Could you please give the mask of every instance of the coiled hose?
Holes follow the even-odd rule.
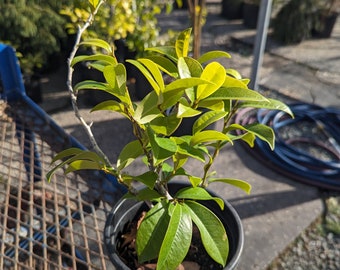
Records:
[[[258,139],[255,142],[255,155],[260,159],[268,162],[266,164],[270,166],[293,179],[322,188],[334,190],[340,190],[340,110],[335,108],[324,108],[316,105],[304,103],[288,104],[294,114],[295,118],[292,118],[284,112],[279,111],[244,109],[236,116],[236,122],[243,125],[250,124],[256,121],[272,127],[275,133],[275,149],[272,151],[266,143]]]

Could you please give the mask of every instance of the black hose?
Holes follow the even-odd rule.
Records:
[[[272,152],[268,144],[259,139],[255,140],[255,154],[258,158],[268,161],[268,165],[273,165],[273,168],[294,179],[308,184],[328,189],[336,190],[340,190],[340,110],[335,108],[324,108],[316,105],[303,103],[288,104],[295,117],[294,119],[284,112],[278,111],[273,111],[261,109],[256,111],[246,109],[240,112],[235,119],[237,123],[244,125],[257,122],[271,126],[275,133],[275,148]]]

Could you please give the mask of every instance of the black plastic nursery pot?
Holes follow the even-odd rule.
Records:
[[[139,216],[141,212],[147,210],[146,203],[130,199],[121,199],[112,210],[107,219],[104,234],[104,239],[108,254],[112,262],[117,269],[126,270],[131,269],[123,261],[120,257],[117,251],[117,245],[119,241],[119,238],[127,224],[134,220]],[[213,201],[205,201],[201,203],[207,207],[215,213],[220,219],[225,227],[229,242],[229,255],[227,261],[227,265],[222,269],[227,270],[235,269],[240,259],[244,243],[244,235],[243,228],[240,217],[228,201],[224,200],[225,205],[224,210],[221,210],[217,204]],[[169,191],[174,194],[178,190],[187,186],[189,186],[183,183],[171,183],[169,186]],[[216,196],[213,192],[209,191],[211,195]]]

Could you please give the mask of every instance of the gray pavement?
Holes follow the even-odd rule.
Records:
[[[307,227],[321,214],[323,209],[321,196],[317,188],[299,183],[271,169],[262,162],[257,160],[242,147],[237,146],[223,150],[217,162],[216,169],[220,175],[248,180],[254,186],[251,195],[246,195],[234,188],[216,184],[211,188],[217,193],[232,203],[242,218],[245,234],[245,242],[244,251],[238,269],[242,270],[265,269],[272,260]],[[340,106],[340,22],[339,18],[331,39],[308,40],[293,46],[279,46],[269,38],[267,49],[260,75],[260,87],[270,93],[275,93],[306,102],[312,102],[322,106]],[[209,15],[204,29],[202,43],[202,51],[214,49],[225,50],[231,53],[232,59],[223,62],[223,64],[239,70],[244,77],[249,77],[252,63],[252,47],[256,31],[244,28],[241,21],[229,21],[219,16],[220,8],[217,0],[217,4],[209,6]],[[88,141],[84,136],[79,124],[73,115],[66,95],[65,74],[63,70],[45,79],[44,88],[44,102],[42,106],[60,125],[86,145]],[[125,143],[132,139],[130,129],[124,119],[111,114],[88,115],[86,108],[81,111],[92,120],[96,119],[94,126],[95,133],[101,145],[107,149],[112,149],[108,156],[112,159],[116,158],[118,152]],[[180,30],[188,26],[187,12],[178,10],[170,15],[161,17],[160,25]],[[130,169],[138,172],[140,168],[138,164]],[[193,163],[189,165],[193,168],[198,165]],[[106,135],[112,133],[112,138]]]

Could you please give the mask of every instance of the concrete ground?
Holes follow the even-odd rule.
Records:
[[[245,242],[244,251],[238,269],[245,270],[265,269],[274,258],[322,213],[323,207],[320,192],[318,188],[306,185],[293,180],[273,170],[264,162],[258,161],[242,147],[237,145],[224,150],[217,161],[216,168],[220,176],[232,177],[247,180],[252,184],[253,188],[251,195],[246,195],[234,188],[222,185],[211,186],[214,191],[231,202],[242,218],[245,235]],[[340,22],[339,18],[331,39],[315,39],[305,41],[297,45],[285,46],[279,46],[269,38],[267,49],[260,75],[260,88],[272,93],[276,92],[301,101],[310,102],[323,106],[340,106]],[[214,5],[210,5],[208,18],[204,29],[202,41],[202,51],[214,49],[225,50],[231,53],[232,58],[222,64],[239,70],[244,77],[250,77],[252,62],[252,45],[257,31],[247,29],[242,25],[242,21],[229,21],[219,16],[220,8],[218,0]],[[64,71],[60,70],[57,74],[48,77],[44,83],[44,101],[42,106],[60,125],[86,145],[88,141],[84,137],[80,126],[72,113],[67,97],[65,98],[66,89],[65,84],[66,77]],[[132,138],[130,130],[124,119],[107,113],[88,117],[97,120],[94,124],[94,131],[101,145],[106,149],[112,149],[109,155],[114,160],[122,146]],[[161,26],[174,28],[179,30],[188,27],[188,17],[185,11],[177,10],[170,15],[162,16],[160,22]],[[139,171],[138,163],[132,170]],[[192,163],[191,165],[194,169],[198,164]],[[85,107],[82,111],[87,116]]]

